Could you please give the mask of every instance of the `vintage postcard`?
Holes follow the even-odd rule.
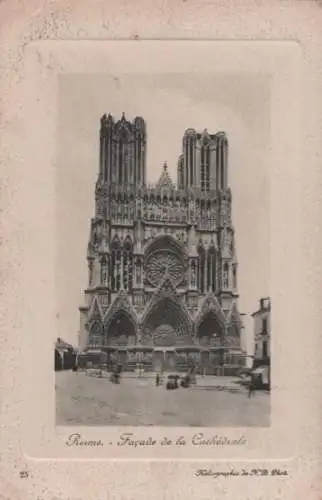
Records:
[[[38,124],[29,135],[32,158],[41,126],[43,141],[49,141],[38,157],[42,186],[48,186],[47,201],[53,208],[40,219],[37,205],[25,203],[34,214],[42,244],[34,236],[31,259],[39,248],[47,259],[38,259],[46,290],[38,290],[44,300],[42,325],[37,311],[28,315],[28,326],[37,344],[47,331],[43,362],[53,366],[40,376],[31,363],[26,369],[26,395],[36,401],[26,409],[29,419],[26,444],[29,454],[44,457],[44,438],[49,455],[55,457],[117,457],[150,458],[222,456],[243,457],[252,452],[256,457],[277,456],[276,439],[287,421],[276,419],[276,407],[292,414],[291,377],[285,378],[283,350],[274,348],[273,324],[290,320],[280,302],[273,307],[281,277],[280,253],[286,250],[273,244],[280,236],[280,227],[274,222],[276,150],[275,106],[282,98],[285,112],[294,114],[293,137],[299,132],[295,103],[299,84],[300,53],[296,44],[188,42],[121,42],[83,44],[82,59],[77,44],[64,42],[64,49],[50,42],[31,46],[28,53],[45,71],[31,88],[36,100],[29,100]],[[69,56],[75,62],[54,76],[52,67]],[[294,182],[298,167],[296,146],[291,153]],[[43,154],[49,155],[55,167],[46,171]],[[35,268],[26,262],[27,279],[33,280]],[[40,435],[37,420],[39,414],[45,415]],[[295,250],[290,258],[297,267],[299,255]],[[296,294],[291,281],[287,282],[288,294]],[[272,440],[259,441],[264,431]],[[282,197],[284,213],[288,214],[286,201]],[[290,182],[289,193],[298,188]],[[165,51],[171,51],[172,58],[164,57]],[[88,66],[95,53],[95,64]],[[284,379],[285,390],[278,389]],[[49,92],[55,99],[46,101]],[[292,456],[292,439],[288,453]]]
[[[312,397],[311,387],[303,387],[303,368],[309,349],[302,348],[304,316],[299,281],[303,266],[301,218],[303,208],[299,202],[303,186],[302,99],[305,56],[297,40],[268,41],[181,40],[33,41],[24,49],[25,72],[17,106],[24,132],[20,135],[21,156],[12,177],[20,175],[20,208],[12,214],[13,228],[22,223],[19,294],[23,297],[19,347],[23,353],[19,370],[21,458],[16,477],[24,481],[31,499],[135,498],[141,494],[134,471],[143,485],[147,468],[156,488],[160,488],[162,475],[174,474],[178,492],[188,476],[187,489],[202,485],[202,499],[225,493],[229,481],[234,498],[271,498],[268,491],[282,491],[285,499],[292,488],[291,480],[304,449],[303,396]],[[317,414],[312,411],[305,422],[316,430]],[[177,493],[167,488],[163,490],[166,498]],[[88,485],[90,470],[94,478],[92,491]],[[127,476],[135,491],[126,490]],[[68,470],[73,480],[65,488]],[[305,439],[314,446],[309,432]],[[50,467],[52,480],[45,479]]]

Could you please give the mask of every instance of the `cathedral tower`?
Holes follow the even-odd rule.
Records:
[[[99,175],[101,183],[115,183],[121,186],[126,187],[135,185],[140,186],[145,184],[146,156],[146,138],[145,123],[142,118],[136,117],[132,123],[128,121],[123,113],[121,119],[115,122],[111,115],[103,115],[101,119],[100,136],[100,173]]]
[[[178,185],[181,189],[194,188],[200,187],[202,192],[207,192],[217,190],[223,190],[227,189],[228,143],[225,133],[209,134],[206,128],[202,133],[198,133],[193,129],[187,129],[184,134],[182,145],[182,153],[179,158],[178,163]]]

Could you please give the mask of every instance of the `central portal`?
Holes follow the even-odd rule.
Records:
[[[176,369],[176,353],[173,351],[166,351],[165,354],[165,371],[175,371]]]
[[[153,358],[153,362],[154,370],[158,372],[161,371],[174,371],[176,368],[176,352],[170,347],[175,345],[176,341],[176,333],[174,329],[171,325],[167,324],[162,324],[155,329],[153,333],[153,342],[156,347],[154,353]]]
[[[188,315],[178,297],[170,295],[166,290],[162,296],[152,300],[151,306],[143,320],[143,342],[153,346],[153,358],[152,362],[153,370],[157,372],[165,371],[170,372],[176,371],[177,366],[177,357],[176,346],[184,344],[192,340],[192,329],[191,322]]]
[[[163,372],[176,371],[176,352],[173,350],[161,349],[163,350],[156,349],[153,353],[152,368],[154,372]]]

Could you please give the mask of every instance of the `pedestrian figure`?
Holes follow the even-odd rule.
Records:
[[[249,383],[248,396],[250,399],[255,393],[255,382],[254,377],[252,374],[251,379]]]
[[[160,376],[158,372],[156,375],[156,386],[159,387],[160,383]]]
[[[72,367],[73,372],[76,372],[77,374],[79,366],[78,361],[78,355],[76,355],[75,362],[73,368]]]

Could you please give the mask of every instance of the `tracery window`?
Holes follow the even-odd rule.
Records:
[[[162,249],[158,251],[153,253],[149,259],[147,263],[147,267],[146,276],[150,283],[154,286],[158,286],[164,277],[168,275],[174,283],[178,284],[182,280],[184,271],[184,267],[182,262],[180,258],[175,253],[171,252]]]

